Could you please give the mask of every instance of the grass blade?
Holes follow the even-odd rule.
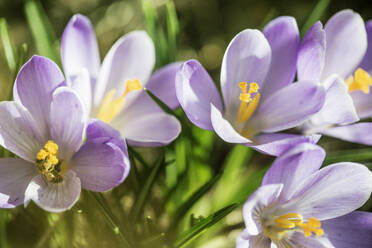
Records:
[[[12,40],[10,36],[8,26],[6,21],[5,18],[1,18],[0,21],[0,35],[4,50],[6,61],[8,65],[10,71],[12,75],[15,75],[17,67],[17,54]]]
[[[306,32],[316,21],[320,20],[324,13],[328,7],[331,1],[332,0],[319,0],[318,2],[310,14],[305,23],[301,29],[301,36],[303,36]]]

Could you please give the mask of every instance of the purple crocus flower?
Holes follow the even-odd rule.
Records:
[[[171,142],[179,135],[181,128],[179,121],[174,117],[165,113],[142,89],[146,87],[172,108],[178,107],[178,102],[175,95],[174,82],[176,70],[181,63],[173,63],[161,69],[151,76],[155,60],[154,46],[150,37],[143,31],[132,32],[122,37],[112,46],[101,65],[97,43],[93,28],[88,18],[81,15],[74,15],[65,28],[62,39],[61,48],[62,61],[68,85],[75,90],[84,102],[90,117],[95,118],[109,124],[120,132],[122,136],[126,138],[130,144],[141,146],[152,146],[165,145]]]
[[[325,87],[326,91],[326,99],[323,108],[309,120],[303,128],[306,134],[318,133],[336,137],[345,140],[370,145],[372,145],[372,139],[370,135],[372,128],[372,123],[368,122],[353,124],[358,121],[372,116],[372,93],[370,89],[372,82],[371,74],[372,70],[372,22],[369,22],[365,25],[363,20],[360,15],[350,10],[344,10],[335,14],[327,23],[324,30],[320,22],[315,23],[305,36],[300,47],[298,62],[298,78],[301,80],[311,80],[319,83]],[[370,44],[367,49],[368,42]]]
[[[246,144],[262,152],[273,155],[279,155],[288,148],[300,142],[317,141],[317,136],[308,137],[292,134],[276,133],[302,124],[311,115],[319,111],[323,104],[325,92],[321,87],[310,81],[304,81],[300,83],[292,83],[296,70],[297,55],[299,44],[299,36],[298,29],[295,19],[291,17],[280,17],[270,22],[264,29],[262,34],[259,30],[246,29],[235,36],[228,46],[223,59],[221,71],[221,86],[223,102],[213,81],[204,68],[195,60],[188,61],[183,64],[176,76],[176,91],[178,99],[181,105],[191,122],[201,128],[215,131],[225,142]]]
[[[355,211],[368,200],[372,191],[372,174],[364,165],[346,162],[329,165],[319,170],[325,156],[324,150],[316,145],[303,143],[291,149],[275,160],[272,166],[265,175],[261,186],[249,197],[243,208],[243,215],[246,227],[237,240],[236,248],[268,248],[273,247],[284,248],[288,247],[347,248],[353,247],[364,248],[372,247],[372,213]]]
[[[80,194],[81,188],[101,192],[109,190],[123,182],[129,171],[129,161],[124,141],[112,138],[112,133],[108,133],[104,126],[99,126],[95,123],[90,124],[87,129],[87,115],[79,96],[65,84],[65,80],[62,73],[54,62],[44,57],[33,56],[21,69],[16,79],[13,91],[14,101],[0,102],[0,144],[20,158],[0,158],[0,208],[12,208],[23,203],[26,205],[31,200],[47,211],[58,212],[71,208],[78,199]],[[86,135],[86,143],[82,142]]]

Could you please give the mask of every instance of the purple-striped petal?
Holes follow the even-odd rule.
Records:
[[[25,206],[32,199],[37,205],[45,210],[52,212],[61,212],[70,209],[76,202],[79,198],[81,190],[81,185],[79,179],[74,172],[70,170],[65,174],[63,176],[63,181],[60,183],[50,183],[45,180],[41,175],[34,177],[28,186],[26,190],[25,197]]]
[[[211,114],[210,103],[214,104],[221,112],[223,107],[222,105],[221,98],[213,81],[201,64],[195,60],[189,60],[182,65],[179,70],[176,77],[176,91],[178,100],[183,109],[191,122],[197,126],[204,129],[211,130],[213,129],[210,116]]]
[[[130,168],[128,156],[117,146],[109,141],[104,137],[100,138],[96,138],[92,140],[88,140],[79,150],[74,156],[71,162],[73,172],[74,170],[81,181],[82,187],[89,190],[101,192],[109,190],[119,185],[127,177]]]
[[[236,248],[249,248],[253,247],[266,248],[273,248],[275,247],[271,246],[271,240],[262,234],[256,235],[250,235],[244,230],[238,237],[237,239]]]
[[[32,178],[37,175],[37,170],[35,165],[31,163],[21,159],[15,158],[2,158],[0,161],[0,195],[8,196],[6,198],[0,196],[0,208],[11,208],[19,205],[24,203],[24,197],[26,189]]]
[[[238,109],[240,104],[239,97],[241,90],[239,87],[239,82],[257,82],[260,86],[262,88],[265,78],[270,67],[271,57],[271,49],[267,40],[261,32],[257,30],[246,29],[235,36],[226,50],[221,67],[221,88],[227,113],[235,109]]]
[[[82,143],[85,133],[86,114],[83,105],[75,92],[67,87],[59,87],[54,93],[51,105],[50,120],[51,139],[59,146],[59,156],[64,159],[70,159],[74,153],[78,150]]]
[[[176,74],[178,70],[182,64],[182,62],[176,62],[167,65],[154,73],[150,78],[146,86],[151,92],[161,100],[169,107],[172,109],[179,107],[179,102],[176,95],[176,90],[175,86]]]
[[[63,74],[55,63],[51,60],[47,58],[35,55],[28,61],[24,64],[17,76],[13,91],[14,99],[24,105],[38,123],[40,130],[46,130],[50,109],[50,105],[52,98],[53,91],[60,85],[65,84]]]
[[[330,136],[347,141],[362,144],[368,145],[372,145],[372,135],[371,137],[372,129],[372,123],[370,122],[361,122],[363,123],[358,123],[350,125],[336,127],[325,129],[321,132],[322,134]]]
[[[280,184],[280,183],[284,185],[281,193],[280,198],[283,201],[289,200],[291,197],[291,195],[299,184],[309,176],[320,168],[325,157],[325,151],[319,146],[307,143],[303,143],[298,145],[292,149],[288,151],[281,156],[276,159],[270,168],[266,173],[262,181],[262,185],[273,184]]]
[[[366,23],[366,28],[368,44],[367,50],[363,59],[360,65],[360,67],[372,74],[372,20],[371,20]]]
[[[364,92],[357,90],[359,91],[354,91],[350,93],[350,95],[352,98],[358,117],[361,119],[367,118],[372,116],[372,91],[371,91],[367,94],[364,93]]]
[[[341,248],[349,248],[353,247],[364,248],[370,248],[372,243],[372,213],[366,212],[356,211],[349,214],[332,219],[322,222],[322,227],[329,240],[330,240],[334,247]]]
[[[84,68],[79,72],[78,72],[77,76],[73,77],[69,82],[68,80],[67,86],[68,86],[76,92],[76,93],[81,99],[83,103],[86,110],[87,115],[91,112],[92,98],[92,91],[89,74],[87,70]]]
[[[332,74],[337,74],[344,78],[348,77],[359,64],[363,58],[367,49],[367,38],[364,21],[359,14],[350,10],[344,10],[337,13],[332,17],[330,19],[325,26],[326,38],[326,43],[325,64],[322,75],[322,80],[324,80]]]
[[[325,235],[320,237],[316,236],[305,237],[303,233],[301,232],[294,232],[289,238],[289,242],[292,246],[290,247],[300,247],[319,248],[337,248],[333,246],[329,240]]]
[[[271,65],[263,85],[262,95],[266,97],[289,84],[293,81],[296,71],[297,56],[299,45],[299,30],[296,21],[293,17],[283,16],[273,20],[264,28],[263,32],[269,43],[272,51]]]
[[[299,51],[297,65],[297,74],[299,80],[314,80],[314,82],[319,82],[324,67],[325,59],[326,39],[324,30],[321,22],[318,21],[308,30],[303,39]]]
[[[65,28],[62,36],[61,45],[61,52],[62,62],[64,70],[66,77],[70,78],[79,74],[81,69],[84,68],[88,71],[90,76],[93,78],[97,78],[99,70],[100,64],[100,60],[99,51],[96,38],[93,27],[91,23],[87,17],[80,14],[75,14],[70,20]]]

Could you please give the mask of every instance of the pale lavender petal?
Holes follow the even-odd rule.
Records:
[[[150,78],[146,85],[147,89],[148,89],[156,96],[161,100],[169,107],[173,110],[179,106],[179,102],[176,95],[176,90],[175,86],[176,74],[178,70],[182,64],[182,62],[176,62],[167,65],[154,73]]]
[[[79,150],[74,156],[71,162],[71,169],[76,172],[77,176],[80,178],[82,187],[89,190],[101,192],[109,190],[121,184],[128,174],[130,167],[128,156],[117,146],[109,141],[104,137],[100,138],[96,138],[92,140],[88,140]]]
[[[47,133],[41,133],[39,123],[35,121],[27,109],[19,103],[14,101],[12,102],[0,102],[0,144],[20,157],[30,162],[34,162],[36,155],[44,145],[47,139]]]
[[[271,184],[269,185],[264,185],[260,187],[248,198],[243,207],[243,216],[246,228],[245,230],[247,234],[252,235],[258,235],[262,231],[262,227],[260,223],[261,213],[262,209],[266,207],[270,204],[277,200],[284,185],[280,184]]]
[[[261,248],[268,248],[272,247],[271,244],[271,240],[262,234],[252,236],[250,235],[244,230],[238,237],[237,239],[236,248]]]
[[[325,59],[326,40],[325,33],[322,23],[318,21],[308,30],[303,39],[300,48],[298,56],[297,67],[297,75],[299,80],[313,80],[317,83],[319,81],[324,67]]]
[[[372,20],[371,20],[366,23],[366,28],[368,44],[367,51],[360,65],[360,67],[372,74]]]
[[[281,89],[267,98],[264,102],[260,103],[257,110],[257,114],[254,115],[250,121],[255,126],[259,128],[264,132],[275,132],[295,127],[301,124],[311,115],[319,111],[323,105],[325,96],[325,92],[323,87],[317,85],[312,82],[297,82]]]
[[[350,95],[352,98],[358,117],[362,119],[367,118],[372,116],[372,91],[371,91],[367,94],[364,93],[364,92],[357,90],[359,91],[354,91],[350,93]]]
[[[0,208],[11,208],[23,204],[25,192],[28,185],[34,176],[35,177],[37,174],[37,170],[34,164],[21,159],[15,158],[2,158],[0,161],[0,195],[8,196],[7,199],[3,199],[3,197],[0,197]]]
[[[289,212],[300,213],[305,218],[314,217],[323,220],[335,218],[351,212],[362,206],[370,197],[372,190],[372,172],[365,166],[355,163],[346,162],[330,165],[314,173],[302,182],[295,191],[290,202],[286,205],[281,206]]]
[[[81,99],[83,103],[86,110],[85,112],[89,115],[91,111],[92,99],[92,90],[88,71],[84,68],[74,77],[73,76],[69,82],[68,80],[67,86],[71,87],[77,94]]]
[[[182,65],[179,70],[176,77],[176,91],[178,100],[184,111],[192,123],[201,128],[209,130],[213,129],[210,116],[211,114],[210,104],[213,103],[221,112],[223,108],[220,95],[212,79],[200,63],[195,60],[189,60]]]
[[[336,127],[325,129],[321,132],[322,134],[330,136],[347,141],[362,144],[368,145],[372,145],[372,123],[370,122],[361,122],[363,123],[358,123],[350,125]]]
[[[79,148],[83,141],[86,122],[86,114],[82,103],[74,91],[67,87],[60,87],[54,92],[51,106],[50,119],[50,124],[51,138],[59,147],[59,157],[60,157],[68,161]]]
[[[236,131],[229,121],[224,118],[221,113],[219,109],[217,109],[212,103],[211,105],[211,119],[212,125],[214,130],[217,134],[220,137],[225,141],[231,143],[251,143],[252,141],[243,136]]]
[[[326,155],[324,150],[319,146],[308,143],[302,143],[291,149],[276,159],[270,168],[266,173],[262,181],[262,185],[273,184],[278,184],[280,183],[284,185],[281,193],[280,198],[283,201],[289,200],[293,192],[300,183],[313,173],[319,170]]]
[[[265,78],[270,67],[271,57],[271,49],[267,40],[261,32],[257,30],[246,29],[235,36],[226,50],[221,67],[221,88],[227,113],[230,112],[238,108],[240,103],[239,96],[241,92],[239,85],[240,82],[257,82],[260,86],[262,88]]]
[[[299,135],[282,133],[266,133],[268,134],[262,133],[264,134],[257,135],[254,139],[254,143],[250,144],[245,144],[251,147],[260,152],[266,154],[273,156],[280,156],[287,151],[292,148],[299,144],[303,143],[307,143],[316,144],[319,140],[321,136],[316,134],[307,136],[303,135]]]
[[[38,123],[40,130],[46,130],[50,109],[50,105],[52,98],[53,91],[60,85],[65,84],[63,74],[55,63],[51,60],[47,58],[35,55],[26,63],[25,63],[18,74],[15,82],[13,91],[15,100],[23,104],[28,110]]]
[[[329,240],[326,236],[326,234],[323,236],[319,237],[315,236],[305,237],[303,233],[301,232],[295,232],[289,237],[288,242],[291,246],[289,247],[298,247],[319,248],[339,248],[334,246],[333,246]],[[284,246],[282,247],[286,247],[288,246]]]
[[[144,87],[151,74],[155,61],[155,51],[153,43],[150,37],[143,31],[134,31],[127,34],[121,38],[113,45],[103,61],[102,65],[95,90],[94,101],[95,106],[99,105],[105,93],[112,89],[116,89],[116,97],[122,95],[126,86],[124,81],[134,79],[139,79]],[[134,99],[137,94],[134,92],[126,97],[127,102],[134,100]]]
[[[31,200],[33,200],[37,205],[45,210],[52,212],[61,212],[70,209],[76,202],[79,198],[81,190],[81,185],[79,179],[74,172],[70,170],[65,174],[63,176],[63,181],[60,183],[50,183],[45,180],[41,175],[34,177],[28,186],[26,190],[25,197],[25,204]]]
[[[367,38],[364,21],[359,14],[350,10],[344,10],[337,13],[332,17],[330,19],[325,26],[326,38],[326,43],[325,64],[321,78],[324,80],[332,74],[337,74],[344,78],[348,77],[359,64],[363,58],[367,49]]]
[[[297,56],[299,45],[299,30],[296,21],[293,17],[283,16],[275,19],[265,26],[263,32],[271,47],[272,53],[271,65],[263,85],[262,95],[266,97],[269,95],[293,82],[296,71]]]
[[[330,77],[323,85],[326,90],[325,101],[323,106],[320,111],[311,117],[311,121],[314,126],[328,126],[332,124],[349,124],[358,121],[359,119],[351,97],[348,91],[347,85],[345,83],[341,78],[337,77]]]
[[[84,68],[89,72],[89,74],[92,78],[96,78],[98,75],[100,64],[100,60],[99,51],[96,38],[93,27],[91,23],[87,17],[80,14],[75,14],[70,20],[65,28],[62,36],[61,45],[61,52],[62,62],[64,70],[66,77],[71,77],[79,74],[81,69]]]
[[[335,247],[340,248],[349,248],[353,247],[364,248],[370,248],[372,243],[372,213],[359,211],[356,211],[349,214],[332,219],[328,220],[322,222],[322,226],[328,238]]]

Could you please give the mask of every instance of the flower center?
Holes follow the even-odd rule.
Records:
[[[259,92],[258,94],[259,86],[256,82],[254,82],[250,83],[248,93],[247,90],[247,86],[248,86],[247,82],[241,82],[240,81],[239,86],[242,92],[239,98],[241,102],[238,113],[238,122],[243,123],[247,121],[253,114],[257,107],[261,96]],[[254,94],[253,98],[252,99],[252,94]]]
[[[286,232],[293,230],[298,231],[302,231],[305,237],[309,237],[313,234],[319,237],[323,235],[325,231],[321,227],[321,223],[318,219],[314,218],[309,218],[307,222],[304,222],[302,215],[295,213],[288,213],[275,218],[273,222],[267,220],[263,222],[263,229],[265,235],[274,241],[280,241],[284,236]]]
[[[39,171],[47,181],[54,183],[59,183],[63,181],[63,178],[61,174],[61,169],[62,161],[58,159],[58,146],[54,141],[50,140],[44,145],[44,147],[37,153],[36,157],[36,161],[35,163]]]
[[[372,79],[370,75],[364,70],[360,68],[359,68],[355,71],[354,76],[354,78],[352,75],[347,78],[346,83],[348,87],[348,91],[349,93],[353,91],[360,90],[364,93],[367,94],[369,93],[369,86],[372,85]]]
[[[99,119],[107,123],[109,123],[120,113],[124,106],[124,101],[127,94],[133,91],[138,91],[142,90],[142,85],[139,79],[133,79],[131,80],[126,80],[125,83],[126,86],[124,92],[119,98],[115,99],[114,98],[116,91],[115,89],[110,90],[105,96],[101,105],[98,112],[98,119]]]

